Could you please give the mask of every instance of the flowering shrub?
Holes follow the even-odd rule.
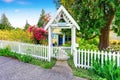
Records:
[[[36,44],[41,44],[43,40],[46,40],[46,32],[42,27],[38,28],[40,27],[31,26],[28,28],[28,32],[30,32],[32,36],[31,37],[34,41]]]
[[[44,26],[49,22],[50,18],[50,14],[49,13],[47,14],[44,13],[44,10],[38,22],[37,27],[36,26],[32,26],[28,27],[28,32],[30,32],[31,36],[31,37],[36,44],[42,44],[42,43],[46,44],[47,40],[46,42],[46,32],[43,28],[43,26]]]

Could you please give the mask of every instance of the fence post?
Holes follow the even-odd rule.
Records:
[[[77,66],[77,49],[74,49],[74,64],[76,68]]]
[[[3,48],[2,41],[1,42],[0,48]]]
[[[119,67],[120,65],[120,60],[119,62],[120,58],[120,53],[118,51],[117,54],[117,67]]]
[[[21,53],[21,46],[19,42],[18,48],[18,52]]]

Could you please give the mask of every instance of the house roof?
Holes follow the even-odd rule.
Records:
[[[52,18],[47,24],[44,28],[46,30],[53,24],[54,24],[56,20],[57,22],[61,14],[65,14],[63,15],[68,23],[70,22],[70,24],[71,24],[77,28],[79,31],[80,29],[80,27],[79,26],[73,18],[64,7],[64,6],[61,5],[59,9],[57,11],[55,16],[53,17]]]

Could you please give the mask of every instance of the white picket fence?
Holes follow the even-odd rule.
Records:
[[[74,63],[76,67],[85,68],[91,68],[93,64],[94,61],[99,61],[101,65],[105,65],[104,64],[106,60],[110,61],[114,61],[117,65],[118,66],[120,66],[120,52],[114,52],[100,51],[86,50],[82,50],[78,49],[80,50],[75,50],[74,55]]]
[[[49,58],[53,57],[54,58],[61,59],[65,57],[66,57],[67,53],[71,53],[71,47],[56,47],[58,46],[54,47],[56,46],[51,47],[53,51],[54,52],[50,52],[52,53],[51,56],[52,57],[49,57],[48,50],[48,46],[40,45],[31,44],[18,42],[12,41],[10,41],[0,40],[0,48],[4,48],[8,47],[12,50],[10,51],[16,52],[22,54],[28,54],[36,58],[45,60],[49,61],[50,59]]]
[[[4,48],[8,47],[12,50],[10,51],[16,52],[22,54],[27,54],[32,55],[30,56],[40,59],[49,61],[47,60],[49,60],[48,57],[49,59],[48,55],[49,57],[48,52],[48,46],[39,45],[24,43],[16,42],[8,41],[0,40],[0,48]]]

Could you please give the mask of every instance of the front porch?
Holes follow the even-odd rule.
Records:
[[[71,36],[66,35],[61,33],[60,34],[56,33],[53,33],[52,36],[52,40],[53,46],[64,46],[69,45],[70,47],[71,43],[70,45],[71,41]]]

